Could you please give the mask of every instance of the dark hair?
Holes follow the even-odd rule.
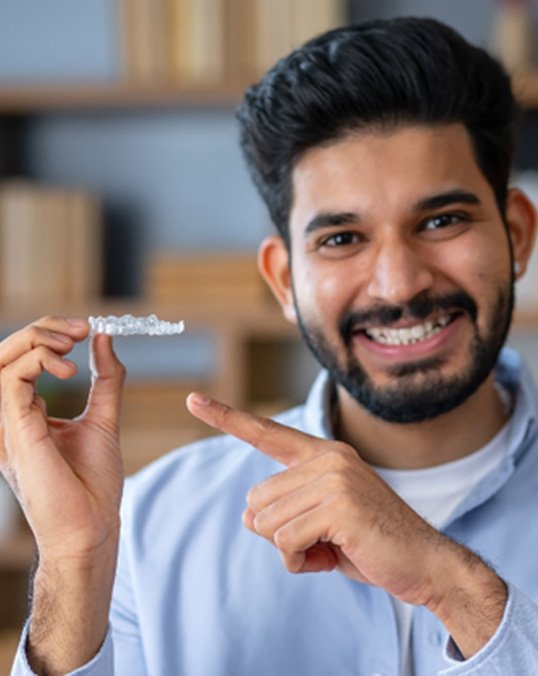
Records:
[[[330,31],[311,40],[276,63],[260,82],[250,87],[237,111],[240,128],[241,146],[254,182],[259,190],[280,233],[288,244],[288,222],[292,199],[291,174],[294,164],[307,149],[336,141],[354,130],[367,129],[389,130],[405,124],[431,125],[461,123],[468,129],[478,166],[493,189],[500,212],[504,215],[513,148],[513,135],[516,107],[509,78],[499,63],[482,49],[468,43],[451,28],[433,19],[405,17],[388,20],[377,20]]]

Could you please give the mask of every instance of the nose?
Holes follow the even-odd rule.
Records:
[[[367,288],[369,296],[374,300],[397,305],[408,302],[420,293],[430,288],[433,283],[433,274],[424,256],[415,251],[409,243],[398,240],[380,246],[373,260],[370,278]]]

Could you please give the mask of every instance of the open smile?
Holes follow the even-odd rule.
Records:
[[[370,327],[363,330],[365,335],[371,340],[381,345],[394,346],[403,346],[415,344],[430,339],[440,332],[449,324],[454,320],[458,313],[452,315],[448,314],[439,317],[434,320],[430,320],[410,326],[396,328],[392,327]]]
[[[466,313],[459,310],[457,311],[440,313],[425,320],[419,321],[408,318],[389,325],[367,326],[358,326],[353,333],[354,340],[373,357],[389,362],[430,358],[440,350],[453,349],[460,341],[461,337],[460,333]]]

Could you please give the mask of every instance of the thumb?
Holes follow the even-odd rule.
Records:
[[[92,382],[84,417],[105,420],[114,424],[118,424],[120,413],[123,389],[126,373],[125,368],[116,355],[113,349],[111,336],[99,334],[92,339],[90,347],[90,365],[92,373]]]

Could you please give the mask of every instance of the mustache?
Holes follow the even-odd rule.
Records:
[[[367,309],[348,312],[343,315],[339,323],[340,334],[345,344],[349,345],[356,327],[364,325],[377,326],[387,326],[403,318],[423,320],[435,312],[444,311],[462,311],[467,313],[473,322],[477,319],[477,304],[464,290],[441,296],[417,296],[405,305],[377,305]]]

